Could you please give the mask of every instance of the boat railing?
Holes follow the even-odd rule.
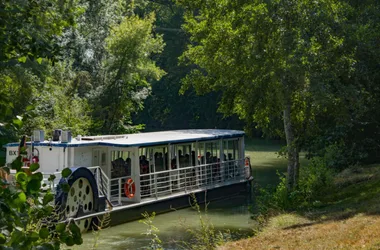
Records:
[[[156,198],[181,192],[190,192],[197,189],[204,188],[211,188],[225,185],[228,183],[241,181],[245,179],[244,171],[244,159],[240,159],[221,162],[217,162],[168,170],[144,174],[140,174],[140,190],[141,198]],[[117,178],[108,178],[98,165],[94,167],[88,167],[94,173],[100,194],[107,196],[110,202],[119,205],[127,198],[124,192],[124,185],[131,176],[125,176]]]
[[[88,168],[94,175],[98,187],[99,195],[105,196],[109,199],[110,196],[111,198],[111,190],[110,188],[111,184],[110,180],[104,172],[99,166],[91,166],[93,167],[88,167]]]
[[[244,180],[244,159],[240,159],[238,160],[232,160],[228,161],[204,164],[197,166],[193,166],[156,172],[152,173],[142,174],[140,176],[141,198],[157,198],[161,196],[168,195],[182,191],[189,192],[201,188],[210,188],[218,186],[222,186],[229,182]]]
[[[46,172],[42,172],[43,177],[43,181],[42,182],[48,186],[45,186],[49,188],[53,191],[55,191],[56,188],[60,181],[61,177],[62,177],[61,172],[51,172],[53,173]],[[54,179],[50,178],[53,174],[55,177]]]
[[[119,205],[123,204],[122,203],[122,199],[125,198],[126,198],[126,196],[124,192],[124,186],[128,179],[132,177],[130,176],[125,176],[121,177],[115,178],[110,179],[110,201],[114,203],[115,202]]]

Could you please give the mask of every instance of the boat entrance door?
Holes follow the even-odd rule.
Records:
[[[105,149],[99,148],[95,148],[97,149],[93,149],[93,154],[92,165],[95,166],[99,166],[102,170],[108,176],[110,176],[110,169],[107,165],[107,150]]]

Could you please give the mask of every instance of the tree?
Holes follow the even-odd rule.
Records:
[[[32,89],[43,86],[43,76],[44,66],[38,67],[45,60],[54,64],[57,60],[61,59],[61,46],[59,38],[65,28],[75,25],[75,19],[81,13],[82,9],[76,6],[76,1],[51,1],[44,0],[40,1],[28,0],[12,1],[6,0],[0,2],[0,67],[0,144],[14,138],[19,130],[22,126],[22,117],[33,109],[30,99],[32,98]]]
[[[310,1],[306,0],[274,1],[266,1],[256,0],[251,2],[229,1],[188,1],[184,0],[179,2],[187,8],[185,30],[191,34],[191,43],[182,56],[183,61],[197,66],[183,81],[183,89],[194,86],[198,93],[214,91],[224,91],[219,109],[226,114],[236,113],[250,124],[255,122],[266,131],[278,133],[286,138],[288,163],[287,187],[291,191],[297,184],[299,168],[299,152],[304,132],[313,120],[316,104],[309,98],[317,94],[322,94],[317,99],[327,94],[322,91],[332,85],[342,85],[341,76],[345,74],[349,77],[352,70],[353,61],[353,53],[346,47],[343,30],[346,21],[345,16],[348,7],[343,3],[334,0]],[[278,124],[281,118],[283,123],[283,130],[269,125]]]
[[[15,1],[11,0],[5,0],[0,2],[0,23],[2,24],[0,28],[0,62],[3,66],[11,61],[18,60],[25,63],[26,58],[34,59],[41,58],[47,58],[54,62],[59,56],[61,47],[59,46],[57,37],[62,34],[63,28],[75,25],[75,18],[82,10],[76,7],[76,1],[40,0],[42,1],[28,0]]]
[[[140,18],[134,15],[129,17],[125,17],[119,25],[115,25],[106,40],[106,46],[108,54],[105,60],[105,73],[102,78],[102,86],[99,87],[101,95],[94,99],[98,100],[98,104],[95,108],[95,115],[97,120],[101,122],[96,131],[102,130],[107,133],[124,133],[130,130],[131,114],[142,108],[142,102],[150,93],[150,82],[159,79],[164,75],[164,71],[157,67],[151,57],[161,52],[164,46],[162,36],[152,34],[153,24],[155,19],[153,14],[144,18]]]
[[[151,93],[144,102],[144,109],[132,117],[135,123],[144,123],[146,130],[180,129],[189,128],[240,128],[244,125],[238,120],[236,116],[226,118],[220,113],[216,112],[218,104],[221,98],[221,93],[217,92],[210,93],[200,96],[196,94],[193,88],[184,93],[180,93],[181,84],[181,80],[190,70],[192,66],[179,65],[178,58],[184,51],[188,43],[189,37],[181,28],[184,22],[183,17],[184,8],[175,5],[175,1],[169,0],[159,1],[142,1],[138,4],[134,1],[136,7],[134,11],[138,16],[143,17],[154,11],[156,18],[154,32],[162,34],[165,42],[165,46],[163,52],[155,58],[157,65],[168,73],[158,81],[153,81]]]

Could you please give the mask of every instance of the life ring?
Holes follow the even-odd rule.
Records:
[[[249,157],[245,157],[245,167],[244,165],[245,178],[250,181],[253,179],[251,171],[251,166],[250,159]]]
[[[134,179],[129,178],[129,180],[128,178],[124,185],[124,189],[125,195],[126,196],[129,198],[133,198],[135,194],[136,189],[135,184],[133,180]]]

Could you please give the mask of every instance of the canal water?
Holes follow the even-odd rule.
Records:
[[[214,227],[216,231],[224,232],[226,236],[231,236],[230,240],[242,238],[246,238],[253,235],[253,229],[258,225],[250,217],[251,215],[249,211],[255,205],[249,194],[245,196],[238,196],[223,200],[210,202],[207,208],[207,217]],[[98,236],[91,232],[83,235],[84,244],[73,249],[92,249],[96,239],[98,244],[96,249],[107,250],[144,249],[149,246],[151,238],[146,236],[147,226],[137,221],[135,221],[102,230]],[[277,143],[262,140],[250,141],[247,140],[246,153],[250,156],[253,169],[254,182],[261,187],[265,187],[268,185],[276,185],[278,182],[277,170],[282,173],[286,172],[286,160],[278,157],[275,153],[282,146]],[[191,208],[187,208],[155,216],[153,223],[159,230],[158,236],[162,240],[164,249],[168,250],[183,249],[181,242],[188,242],[191,236],[185,230],[189,228],[194,230],[199,229],[200,220],[197,211]],[[201,206],[202,216],[205,216],[205,207]]]
[[[215,231],[222,232],[225,237],[231,239],[247,238],[252,235],[255,222],[251,219],[249,210],[252,204],[249,196],[242,195],[227,199],[210,202],[207,207],[207,214],[203,204],[200,208],[202,217],[204,221],[208,220],[214,226]],[[90,232],[83,235],[84,244],[74,249],[92,249],[96,241],[98,243],[96,249],[112,250],[137,249],[145,249],[150,244],[151,238],[146,235],[148,227],[139,221],[134,221],[102,230],[98,234],[94,232]],[[194,208],[186,208],[163,214],[157,215],[153,221],[153,225],[159,229],[158,235],[163,244],[164,249],[182,249],[183,242],[188,242],[191,236],[186,229],[191,229],[195,230],[199,229],[200,221],[199,213]]]

